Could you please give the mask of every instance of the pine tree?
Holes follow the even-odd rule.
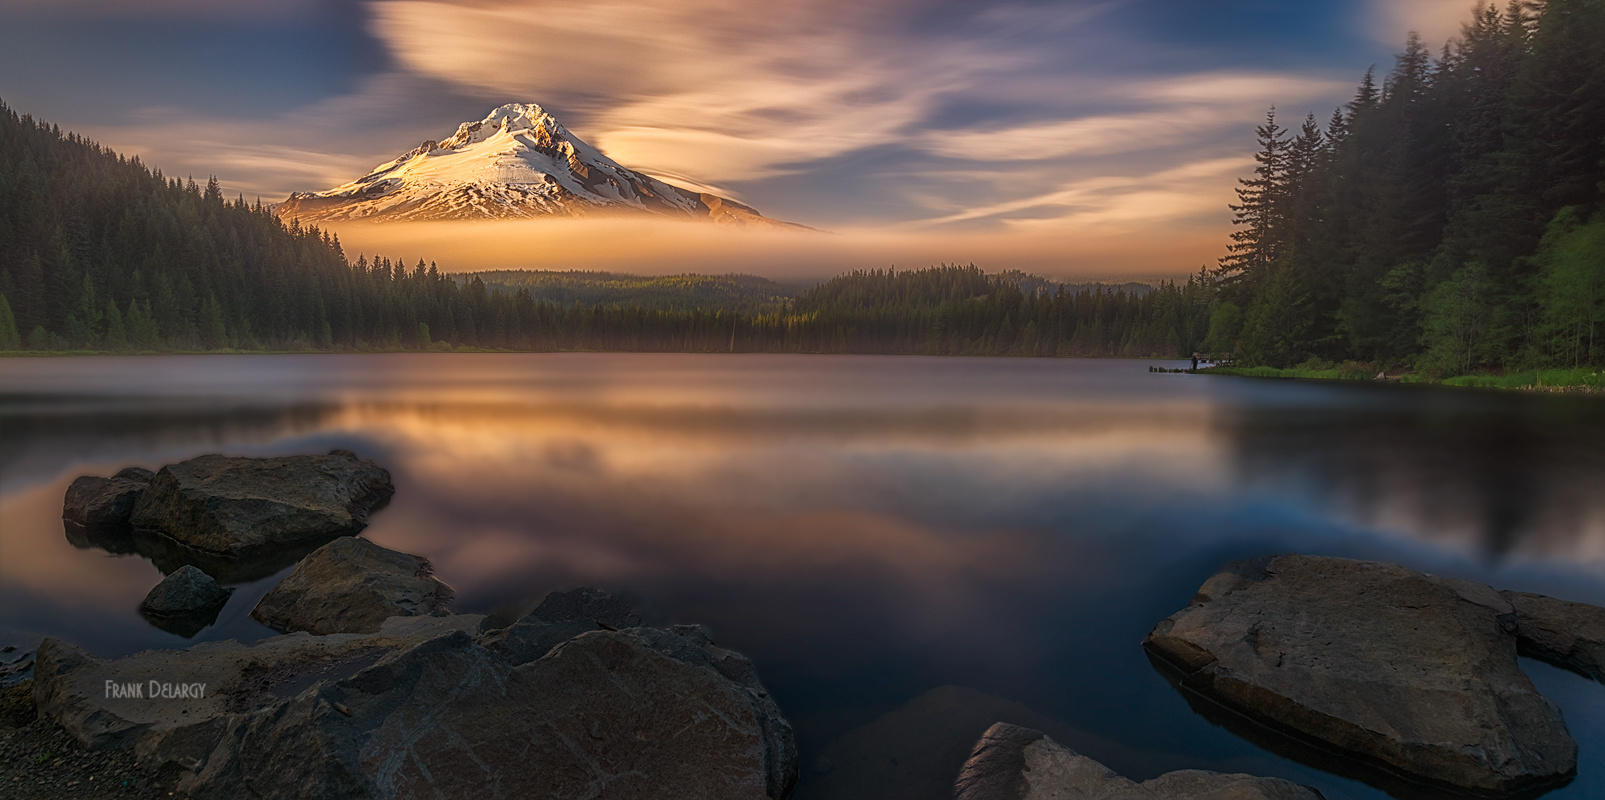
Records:
[[[129,345],[128,333],[122,315],[115,302],[108,301],[105,314],[106,318],[106,325],[105,346],[111,350],[126,350]]]

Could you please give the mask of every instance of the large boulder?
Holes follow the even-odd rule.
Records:
[[[1143,642],[1151,655],[1176,674],[1180,687],[1271,727],[1399,777],[1469,795],[1497,796],[1560,785],[1575,773],[1577,750],[1557,707],[1539,693],[1517,664],[1516,613],[1505,597],[1483,585],[1422,574],[1395,565],[1311,556],[1283,556],[1231,565],[1205,582],[1190,605],[1158,624]]]
[[[372,462],[359,459],[350,451],[336,450],[324,455],[248,458],[206,455],[161,468],[133,507],[131,522],[136,529],[154,532],[187,549],[202,554],[237,559],[268,555],[287,548],[316,547],[338,537],[356,534],[366,526],[370,513],[388,502],[394,491],[389,473]]]
[[[65,494],[62,517],[65,521],[92,531],[126,528],[138,499],[149,486],[154,476],[150,470],[137,467],[127,467],[111,477],[81,476],[74,480]]]
[[[1605,681],[1605,608],[1561,600],[1541,595],[1506,591],[1502,594],[1512,605],[1516,613],[1518,642],[1522,653],[1573,671],[1598,681]]]
[[[262,597],[250,614],[261,623],[280,632],[304,631],[316,634],[377,632],[388,617],[443,615],[455,592],[434,576],[432,566],[426,558],[390,550],[360,537],[340,537],[314,551],[299,562],[293,572]]]
[[[715,646],[698,626],[587,630],[528,662],[481,643],[481,616],[392,617],[374,634],[284,635],[246,646],[233,642],[202,644],[185,651],[149,651],[104,661],[53,639],[42,644],[34,690],[41,714],[57,721],[88,746],[129,747],[147,764],[180,769],[180,790],[204,797],[430,798],[634,798],[638,797],[779,798],[789,793],[796,772],[795,745],[791,730],[743,657]],[[117,696],[105,686],[151,676],[170,686],[161,702]]]
[[[149,592],[138,607],[141,614],[160,627],[183,636],[192,636],[213,622],[234,590],[222,587],[201,569],[191,565],[186,565],[168,575]]]
[[[954,787],[954,800],[1166,800],[1321,800],[1322,794],[1310,788],[1280,779],[1192,770],[1171,772],[1141,783],[1122,777],[1100,763],[1063,746],[1039,731],[1006,723],[996,723],[985,731],[960,771]]]

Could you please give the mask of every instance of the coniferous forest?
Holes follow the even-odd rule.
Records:
[[[652,293],[633,303],[609,302],[589,284],[511,273],[447,277],[432,263],[362,255],[348,262],[336,237],[316,229],[283,224],[259,204],[223,197],[214,179],[204,185],[169,177],[108,149],[0,106],[0,350],[184,351],[222,349],[363,350],[471,348],[729,352],[835,352],[1003,355],[1168,356],[1190,352],[1204,334],[1211,294],[1206,275],[1144,291],[1031,282],[1016,274],[988,276],[972,266],[854,272],[775,303],[755,303],[749,291],[726,291],[723,305],[702,300],[707,288],[741,282],[693,277],[644,281],[660,294],[683,283],[694,302],[676,303]]]
[[[1257,170],[1241,183],[1229,255],[1219,264],[1220,298],[1212,310],[1208,348],[1233,352],[1245,363],[1276,366],[1349,360],[1442,376],[1479,371],[1605,365],[1605,14],[1605,0],[1515,1],[1502,8],[1485,6],[1467,23],[1460,39],[1434,54],[1413,34],[1387,76],[1367,72],[1350,102],[1322,122],[1311,116],[1287,129],[1273,108],[1258,130]]]

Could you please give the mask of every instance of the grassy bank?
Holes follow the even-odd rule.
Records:
[[[1590,367],[1532,370],[1498,374],[1473,374],[1442,378],[1437,378],[1419,373],[1387,374],[1372,364],[1350,363],[1331,367],[1311,368],[1236,367],[1228,366],[1200,369],[1200,373],[1246,377],[1346,381],[1387,381],[1404,383],[1441,385],[1454,387],[1539,392],[1605,393],[1605,369]]]

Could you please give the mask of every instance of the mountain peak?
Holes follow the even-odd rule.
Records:
[[[558,141],[572,138],[569,133],[554,116],[535,103],[508,103],[494,109],[478,122],[462,122],[453,135],[437,143],[426,141],[424,146],[408,154],[433,148],[454,149],[484,141],[504,131],[514,136],[526,132],[532,132],[539,138],[541,146],[552,146]]]
[[[536,103],[513,102],[498,106],[479,121],[461,123],[452,135],[439,141],[428,140],[352,182],[321,192],[296,192],[275,210],[281,218],[307,221],[471,219],[573,216],[614,212],[650,214],[752,224],[782,225],[735,201],[678,187],[624,167],[568,131],[554,116]]]
[[[527,122],[533,124],[545,123],[552,124],[557,124],[555,117],[538,104],[532,103],[506,103],[494,109],[481,121],[488,124],[498,122],[504,124],[515,121]]]

